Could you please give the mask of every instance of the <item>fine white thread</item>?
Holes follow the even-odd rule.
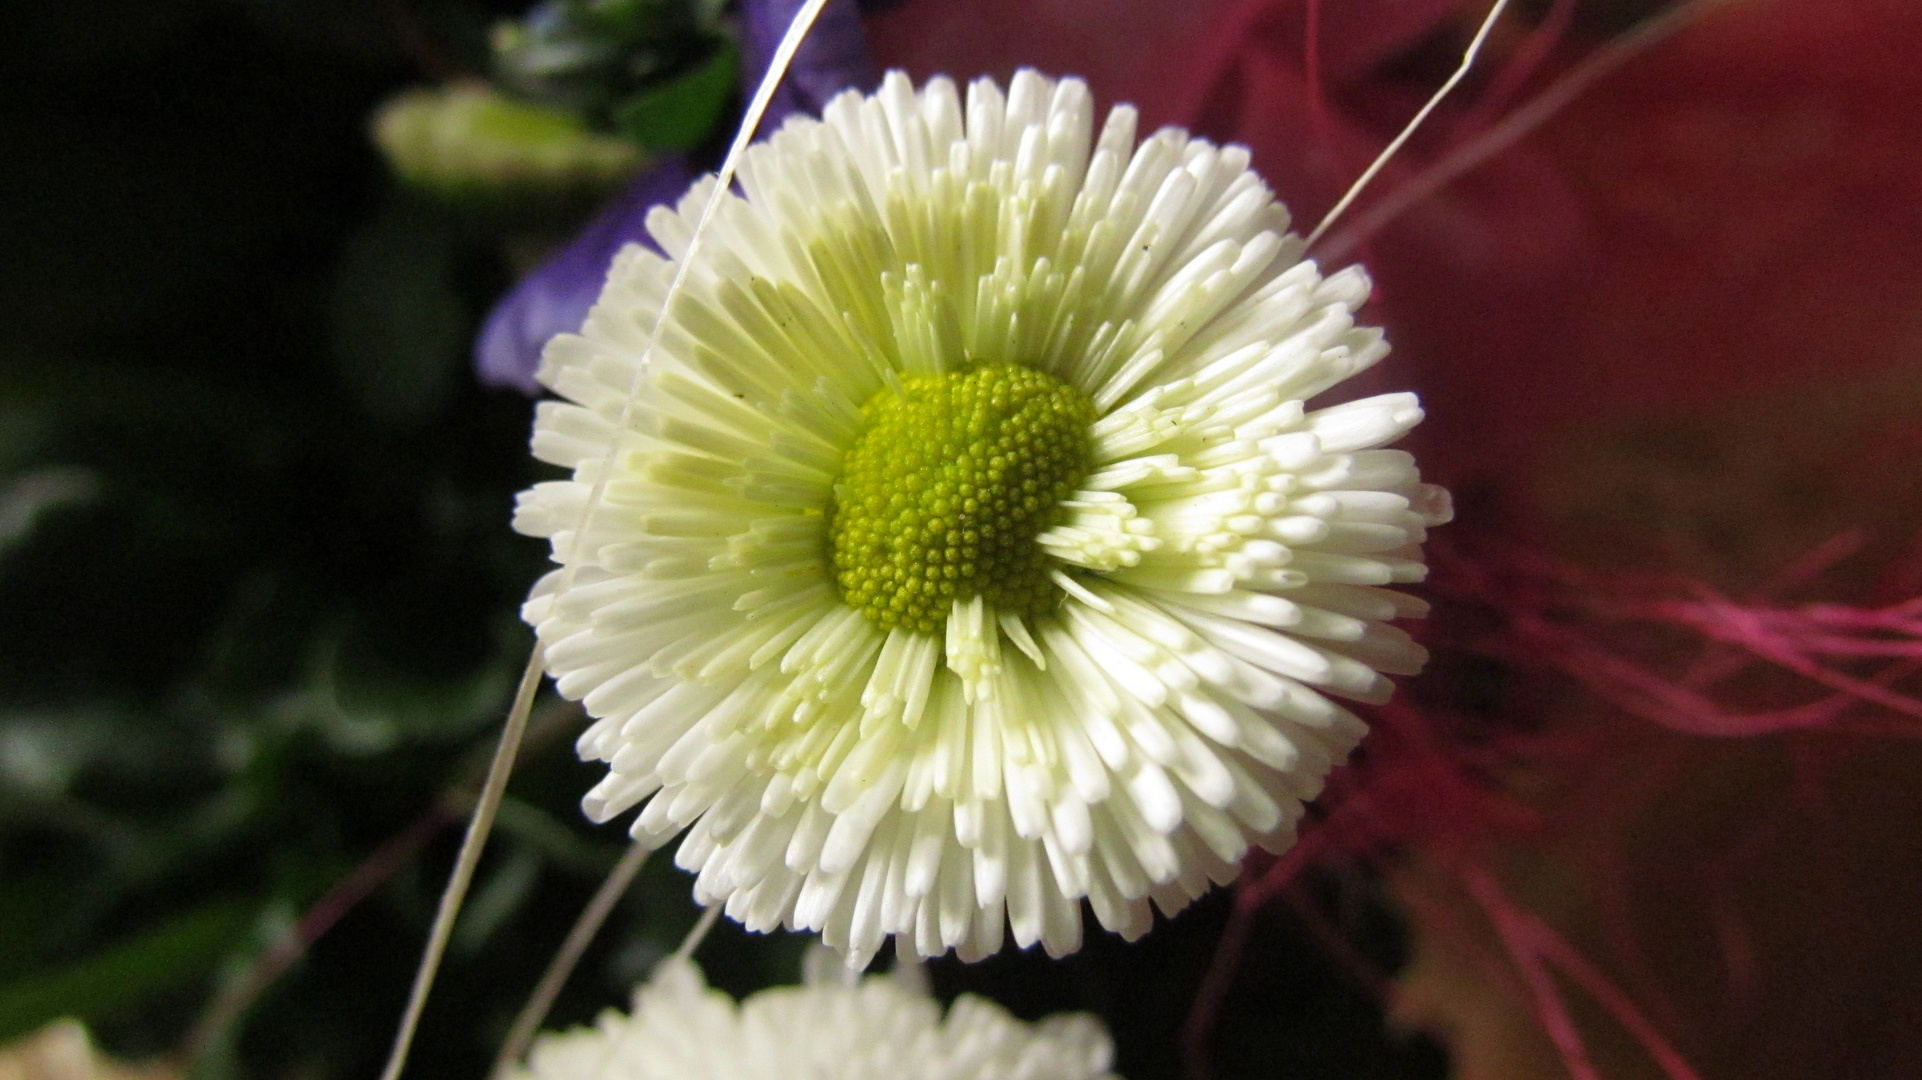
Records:
[[[1459,83],[1471,69],[1484,42],[1507,5],[1508,0],[1495,0],[1464,52],[1459,66],[1395,137],[1352,184],[1305,240],[1310,249],[1316,242],[1340,217],[1439,104]]]

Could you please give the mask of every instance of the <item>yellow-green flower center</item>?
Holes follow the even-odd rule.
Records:
[[[863,431],[846,456],[827,515],[830,551],[842,598],[883,627],[933,631],[943,625],[954,600],[983,596],[998,612],[1027,616],[1052,608],[1059,591],[1049,579],[1049,561],[1036,537],[1054,523],[1058,506],[1086,475],[1094,406],[1080,391],[1040,371],[1012,365],[990,365],[967,371],[906,379],[899,390],[885,389],[862,407]]]

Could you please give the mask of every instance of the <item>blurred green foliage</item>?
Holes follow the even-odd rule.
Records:
[[[651,151],[691,150],[704,142],[722,116],[738,79],[739,53],[731,43],[715,49],[708,58],[682,74],[628,98],[613,110],[614,127]]]
[[[432,836],[203,1050],[200,1076],[368,1077],[383,1057],[459,831],[433,826],[473,783],[530,641],[515,608],[543,564],[543,548],[506,528],[513,494],[537,476],[525,452],[529,402],[473,383],[467,353],[476,320],[510,280],[504,235],[399,192],[367,139],[366,118],[379,101],[422,78],[485,72],[497,54],[487,31],[516,6],[444,0],[122,0],[87,5],[11,4],[0,83],[0,411],[0,1039],[64,1014],[84,1018],[117,1055],[172,1052],[209,1006],[341,880],[410,826]],[[549,955],[625,841],[619,829],[588,827],[575,804],[599,773],[572,758],[572,706],[546,702],[418,1042],[414,1076],[478,1076]],[[937,964],[940,990],[985,989],[1028,1016],[1059,1008],[1098,1008],[1115,1023],[1125,1071],[1136,1080],[1178,1075],[1177,1034],[1224,913],[1217,899],[1132,948],[1100,935],[1068,963],[1015,953],[973,968]],[[1223,1020],[1220,1076],[1409,1076],[1434,1067],[1434,1052],[1385,1040],[1373,1005],[1278,914]],[[556,1009],[555,1022],[576,1023],[613,1004],[694,922],[688,879],[661,856],[647,867]],[[670,5],[683,51],[656,57],[617,121],[656,146],[697,143],[733,92],[734,51],[714,38],[714,16]],[[794,977],[801,940],[751,938],[724,925],[701,955],[716,983],[739,993]],[[1392,956],[1393,931],[1370,925],[1362,936]]]
[[[624,133],[649,150],[685,150],[701,144],[735,94],[738,54],[722,25],[723,0],[548,0],[533,7],[524,20],[498,23],[492,36],[494,74],[502,86],[536,102],[573,111],[600,129]]]

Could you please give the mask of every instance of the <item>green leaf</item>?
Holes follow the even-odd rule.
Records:
[[[8,1041],[60,1017],[75,1017],[91,1024],[208,974],[237,943],[247,941],[254,913],[251,906],[233,902],[217,902],[179,914],[126,941],[57,970],[45,972],[0,986],[0,1042]]]
[[[13,977],[29,966],[35,950],[56,934],[64,916],[71,908],[71,898],[62,894],[63,881],[50,873],[12,878],[0,885],[0,979]]]
[[[496,861],[469,898],[454,929],[451,945],[457,954],[471,955],[477,952],[520,911],[531,897],[542,876],[543,861],[537,851],[522,845],[513,845]]]
[[[613,118],[616,127],[650,151],[686,150],[701,144],[719,123],[733,94],[739,60],[737,46],[725,40],[706,61],[679,76],[629,98],[614,109]]]
[[[351,758],[382,753],[400,742],[458,740],[499,719],[514,688],[520,658],[513,654],[525,648],[516,627],[508,627],[501,635],[506,644],[491,658],[460,672],[436,670],[425,647],[402,640],[399,635],[413,628],[397,619],[384,626],[361,620],[345,641],[320,644],[310,688],[313,709],[308,716],[335,752]]]
[[[586,838],[541,807],[509,795],[504,797],[497,811],[496,827],[503,836],[512,837],[554,864],[572,873],[594,878],[603,877],[612,869],[624,851],[625,844],[602,843]]]

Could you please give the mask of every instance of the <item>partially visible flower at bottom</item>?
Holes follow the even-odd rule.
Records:
[[[69,1019],[52,1022],[34,1033],[0,1047],[0,1080],[173,1080],[180,1075],[179,1070],[160,1063],[140,1065],[128,1064],[112,1059],[97,1049],[85,1027],[76,1021]]]
[[[811,1080],[1111,1080],[1112,1042],[1097,1020],[1084,1015],[1056,1016],[1028,1025],[988,999],[963,995],[946,1011],[923,991],[892,975],[853,980],[831,963],[811,962],[807,984],[760,991],[739,1003],[709,986],[693,963],[670,958],[636,991],[630,1016],[609,1009],[592,1028],[544,1035],[534,1043],[527,1065],[511,1075],[511,1080],[754,1080],[801,1077]]]
[[[688,828],[676,861],[699,874],[695,894],[753,929],[814,929],[858,963],[890,936],[921,955],[993,953],[1005,933],[1058,955],[1079,947],[1084,897],[1102,924],[1131,938],[1235,873],[1250,844],[1285,850],[1304,806],[1366,729],[1324,693],[1379,703],[1426,654],[1390,621],[1425,606],[1384,586],[1421,580],[1425,529],[1448,518],[1448,502],[1392,444],[1423,416],[1412,394],[1389,394],[1310,411],[1303,403],[1384,357],[1381,333],[1353,322],[1370,283],[1354,268],[1323,278],[1240,147],[1217,147],[1168,128],[1137,144],[1133,110],[1116,108],[1097,134],[1087,87],[1023,72],[1008,89],[935,80],[919,94],[897,73],[871,98],[849,93],[750,150],[659,340],[648,338],[713,181],[647,219],[662,252],[625,248],[582,332],[550,343],[539,378],[568,400],[539,407],[534,453],[575,473],[523,494],[515,527],[550,539],[559,562],[524,606],[560,690],[598,717],[579,749],[612,769],[585,804],[602,821],[646,802],[632,833],[657,844]]]

